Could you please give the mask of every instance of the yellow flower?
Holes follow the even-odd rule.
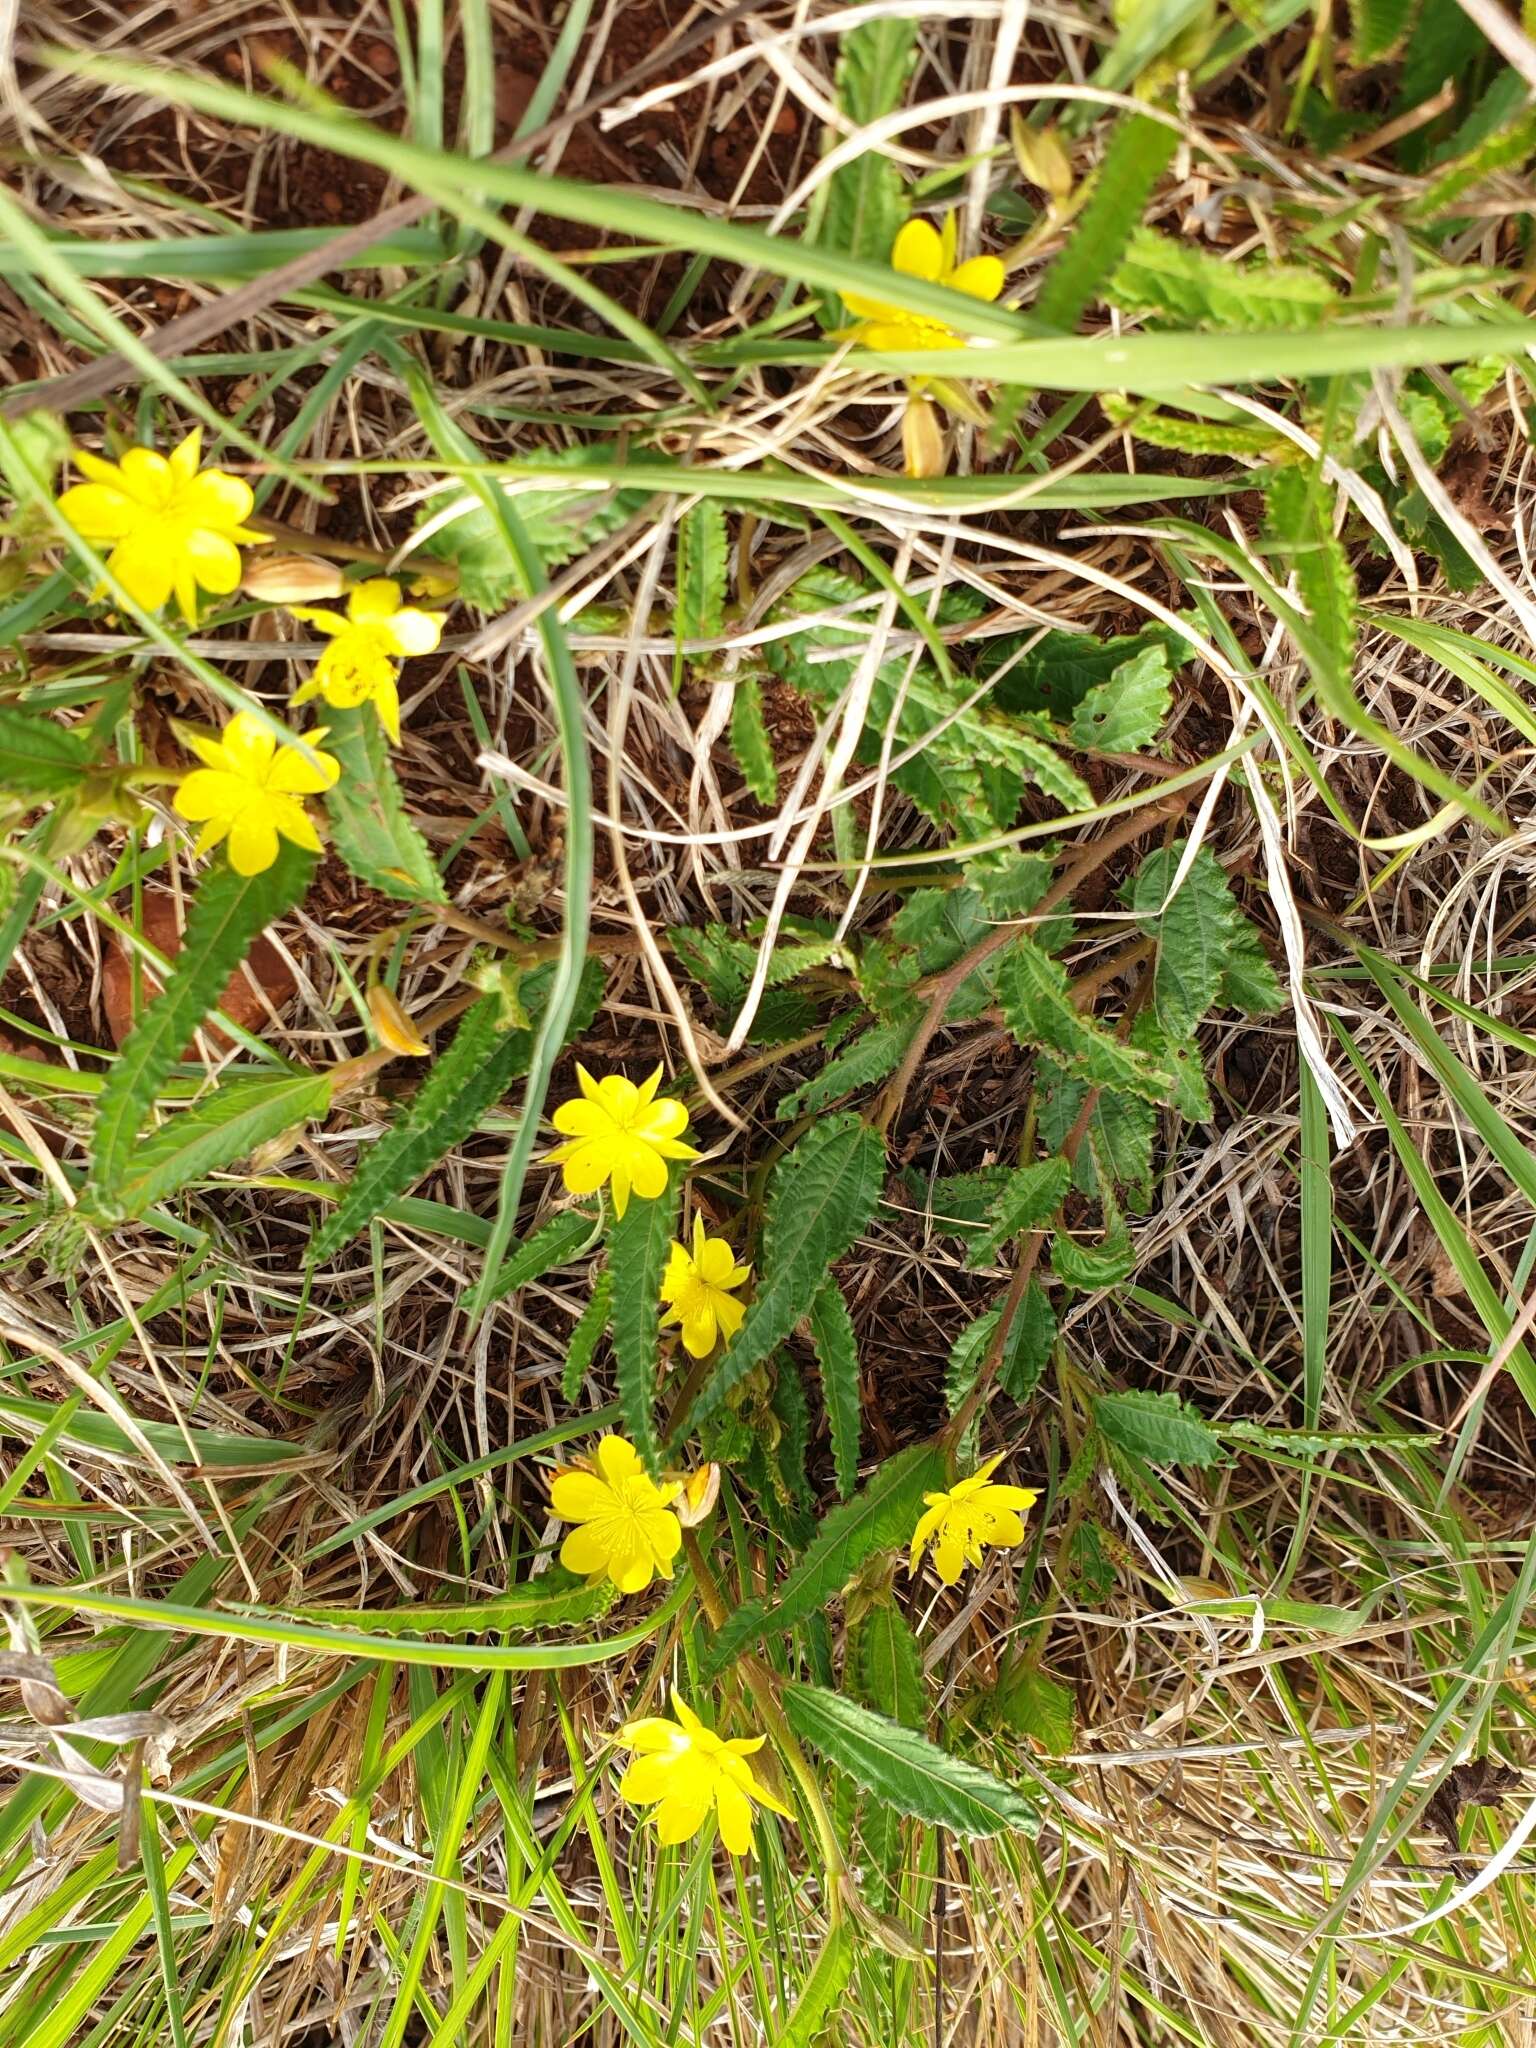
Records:
[[[564,1185],[572,1195],[590,1194],[611,1179],[615,1213],[624,1216],[631,1191],[646,1200],[661,1196],[667,1185],[666,1161],[698,1158],[695,1149],[678,1140],[689,1119],[685,1104],[671,1098],[655,1098],[662,1073],[661,1065],[638,1087],[621,1075],[608,1075],[599,1083],[578,1063],[576,1071],[582,1095],[560,1104],[553,1113],[554,1128],[571,1141],[555,1148],[547,1157],[562,1166]]]
[[[891,266],[897,274],[939,284],[987,303],[998,299],[1006,277],[1001,260],[984,254],[957,265],[955,216],[947,213],[941,233],[923,218],[910,219],[897,234],[891,253]],[[964,346],[963,340],[948,324],[929,315],[914,313],[861,294],[844,293],[845,304],[860,322],[853,337],[867,348],[888,352]]]
[[[269,728],[247,712],[234,715],[218,739],[187,730],[186,741],[205,765],[182,777],[173,801],[180,816],[203,825],[195,851],[205,853],[227,838],[230,864],[241,875],[251,876],[270,867],[277,857],[279,835],[312,852],[321,851],[321,841],[299,798],[331,788],[340,776],[340,766],[335,758],[317,750],[325,735],[323,727],[304,735],[319,763],[315,766],[289,741],[280,745]]]
[[[948,1491],[924,1493],[926,1511],[918,1522],[911,1541],[908,1572],[915,1571],[924,1548],[932,1544],[934,1564],[944,1585],[955,1585],[965,1565],[983,1563],[983,1545],[1004,1548],[1021,1543],[1025,1534],[1021,1515],[1039,1499],[1036,1491],[1011,1485],[990,1483],[990,1475],[1002,1461],[1001,1453]]]
[[[66,489],[57,500],[59,511],[83,538],[98,548],[110,547],[106,566],[144,610],[159,610],[173,591],[187,620],[195,621],[198,588],[223,596],[236,591],[242,574],[238,546],[263,543],[267,537],[242,525],[253,510],[254,497],[247,482],[214,468],[199,472],[201,428],[194,428],[166,457],[147,447],[129,448],[119,465],[77,449],[72,459],[89,481]]]
[[[568,1570],[593,1580],[609,1578],[622,1594],[644,1591],[655,1574],[670,1579],[682,1539],[680,1523],[670,1506],[681,1491],[681,1481],[659,1486],[646,1474],[637,1450],[623,1438],[610,1434],[601,1439],[595,1453],[596,1470],[569,1469],[556,1474],[551,1487],[551,1507],[559,1519],[576,1524],[563,1543],[559,1559]]]
[[[677,1720],[653,1715],[624,1724],[619,1739],[637,1753],[621,1778],[620,1794],[636,1806],[656,1806],[657,1835],[662,1844],[677,1844],[697,1834],[713,1810],[718,1815],[721,1838],[733,1856],[752,1853],[753,1802],[791,1819],[790,1811],[758,1781],[746,1759],[762,1748],[765,1737],[725,1741],[713,1734],[674,1690],[671,1703]]]
[[[402,605],[400,586],[391,579],[379,578],[357,584],[350,593],[347,616],[322,608],[291,606],[293,616],[310,624],[330,639],[311,678],[291,699],[296,706],[318,695],[335,708],[352,708],[372,701],[389,738],[398,745],[400,737],[399,701],[395,660],[433,652],[441,641],[442,615]]]
[[[694,1358],[705,1358],[713,1348],[719,1332],[728,1344],[742,1323],[745,1308],[727,1290],[739,1288],[749,1278],[750,1266],[738,1266],[726,1239],[707,1236],[703,1215],[695,1213],[691,1250],[673,1240],[661,1285],[661,1301],[669,1307],[659,1326],[680,1325],[685,1350]]]

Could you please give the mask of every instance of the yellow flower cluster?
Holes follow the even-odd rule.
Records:
[[[240,587],[242,546],[262,545],[269,537],[247,525],[255,500],[247,482],[216,468],[200,469],[201,429],[194,429],[166,457],[147,447],[129,448],[117,464],[79,449],[72,458],[86,480],[61,492],[57,510],[82,538],[106,553],[106,569],[136,605],[149,612],[161,610],[173,593],[187,622],[196,623],[199,591],[225,597]],[[203,765],[184,776],[174,800],[178,813],[200,826],[198,852],[226,843],[231,866],[243,876],[263,872],[276,858],[280,838],[319,852],[320,839],[300,799],[332,787],[341,772],[335,758],[318,750],[325,729],[306,734],[307,756],[272,725],[242,711],[219,733],[188,738]],[[398,582],[376,577],[352,587],[346,614],[293,603],[288,609],[328,639],[312,676],[291,700],[296,706],[318,696],[338,710],[372,704],[391,742],[400,742],[397,661],[436,650],[444,615],[404,604]]]

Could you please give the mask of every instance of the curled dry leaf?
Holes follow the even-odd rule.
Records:
[[[296,975],[285,955],[274,942],[264,936],[257,939],[244,965],[231,976],[219,999],[218,1008],[244,1029],[260,1032],[270,1027],[272,1012],[280,1010],[296,991]],[[114,935],[103,966],[103,1008],[113,1045],[122,1045],[133,1024],[133,970],[128,948]],[[182,945],[175,900],[167,891],[147,891],[143,898],[141,928],[145,937],[168,958],[174,958]],[[159,991],[159,982],[149,968],[140,961],[140,1006]],[[207,1027],[210,1040],[219,1050],[227,1050],[232,1042],[216,1026]]]

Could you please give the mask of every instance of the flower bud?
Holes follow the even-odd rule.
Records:
[[[703,1523],[713,1511],[718,1498],[721,1480],[720,1466],[711,1462],[686,1475],[682,1493],[673,1503],[673,1511],[684,1528],[694,1528]]]
[[[381,1044],[396,1055],[407,1057],[430,1057],[431,1048],[419,1035],[407,1014],[392,993],[380,983],[368,989],[367,1000],[374,1027]]]
[[[310,603],[339,596],[344,588],[343,574],[337,566],[315,557],[291,554],[253,556],[246,563],[242,577],[242,589],[249,596],[270,604]]]
[[[913,478],[935,477],[945,473],[947,462],[944,434],[937,411],[927,399],[914,394],[908,397],[902,421],[902,437],[906,474]]]

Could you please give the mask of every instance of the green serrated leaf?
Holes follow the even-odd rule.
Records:
[[[700,1665],[706,1679],[712,1678],[770,1629],[783,1634],[826,1606],[840,1592],[866,1558],[879,1551],[906,1545],[922,1509],[922,1494],[943,1484],[943,1462],[934,1446],[923,1444],[910,1447],[884,1463],[860,1492],[827,1513],[806,1550],[781,1587],[776,1600],[751,1600],[735,1611],[704,1650]]]
[[[1059,1066],[1086,1084],[1141,1095],[1149,1101],[1161,1101],[1170,1090],[1170,1080],[1140,1051],[1116,1038],[1074,1004],[1065,967],[1045,952],[1030,934],[1021,931],[1001,954],[995,975],[997,995],[1007,1027],[1024,1049],[1046,1048]]]
[[[897,752],[912,757],[891,768],[889,778],[940,828],[972,837],[1012,823],[1024,785],[1034,782],[1072,808],[1092,802],[1086,786],[1043,734],[980,704],[958,716],[952,691],[931,661],[902,655],[879,664],[858,752],[861,762],[879,761],[887,729],[893,725]],[[823,712],[837,704],[852,678],[871,629],[863,613],[846,623],[825,620],[770,643],[763,652],[771,667]],[[858,580],[819,566],[803,575],[770,615],[778,623],[807,612],[823,613],[855,603],[866,592]],[[845,656],[825,658],[831,650],[848,650]]]
[[[1302,329],[1319,324],[1337,304],[1337,293],[1321,270],[1263,260],[1250,264],[1235,264],[1227,257],[1141,225],[1134,230],[1110,286],[1109,297],[1123,312],[1166,314],[1186,327],[1216,327],[1233,333],[1268,328]]]
[[[1172,1391],[1132,1390],[1099,1396],[1094,1403],[1094,1423],[1106,1442],[1130,1457],[1152,1465],[1179,1464],[1205,1468],[1224,1456],[1221,1442],[1197,1411]]]
[[[1008,1829],[1033,1831],[1038,1812],[1022,1793],[970,1761],[952,1755],[920,1733],[824,1688],[793,1682],[784,1688],[783,1705],[794,1731],[876,1797],[901,1813],[970,1837],[985,1837]]]
[[[819,1367],[839,1494],[847,1500],[857,1484],[860,1435],[860,1379],[856,1337],[848,1308],[835,1277],[829,1275],[811,1303],[809,1328]]]
[[[767,1202],[760,1289],[731,1345],[696,1398],[691,1416],[695,1423],[717,1411],[732,1390],[785,1339],[804,1316],[834,1263],[849,1250],[873,1217],[884,1179],[885,1147],[876,1133],[854,1116],[828,1118],[804,1137],[775,1167]]]
[[[449,1047],[432,1065],[417,1092],[384,1136],[364,1153],[340,1201],[313,1241],[310,1256],[315,1263],[329,1258],[379,1212],[475,1130],[481,1118],[528,1068],[534,1041],[534,1029],[503,1031],[501,998],[494,994],[482,998],[465,1014]],[[600,962],[589,962],[571,1029],[573,1034],[587,1028],[600,1000],[603,980]],[[554,970],[548,966],[535,969],[522,983],[522,992],[535,1023],[542,1012]]]
[[[1134,1208],[1144,1209],[1151,1196],[1152,1150],[1159,1122],[1155,1107],[1143,1099],[1106,1089],[1099,1094],[1088,1124],[1086,1141],[1080,1149],[1073,1170],[1073,1187],[1087,1196],[1101,1196],[1101,1174],[1112,1189],[1125,1189]],[[1088,1090],[1047,1061],[1042,1062],[1038,1136],[1045,1145],[1061,1147],[1076,1122]]]
[[[274,865],[254,876],[239,876],[221,853],[202,878],[190,908],[183,942],[159,994],[148,1004],[117,1055],[99,1097],[91,1144],[90,1195],[104,1213],[111,1213],[120,1187],[133,1164],[134,1145],[158,1091],[260,933],[302,897],[315,867],[315,857],[283,839]]]
[[[915,1005],[907,1005],[898,1016],[873,1026],[835,1055],[812,1078],[778,1100],[775,1115],[781,1121],[816,1113],[894,1072],[913,1037],[919,1016]]]
[[[1118,124],[1111,137],[1087,202],[1077,217],[1068,241],[1047,272],[1034,303],[1033,315],[1047,327],[1070,332],[1115,272],[1154,186],[1171,160],[1178,143],[1178,134],[1161,122],[1134,114]]]
[[[51,718],[8,706],[0,706],[0,801],[7,798],[40,801],[65,796],[80,786],[89,772],[95,752],[89,732],[64,728]]]
[[[1192,1122],[1209,1122],[1214,1113],[1198,1041],[1193,1035],[1175,1038],[1168,1034],[1155,1011],[1149,1007],[1137,1015],[1130,1034],[1131,1041],[1171,1075],[1173,1083],[1170,1105]]]
[[[773,1389],[770,1404],[780,1427],[776,1464],[788,1499],[809,1515],[817,1503],[807,1474],[810,1437],[810,1414],[803,1378],[793,1358],[782,1348],[775,1356]]]
[[[660,1342],[660,1285],[677,1229],[683,1174],[675,1167],[669,1170],[666,1192],[652,1201],[631,1197],[623,1216],[612,1219],[607,1236],[609,1263],[613,1281],[612,1337],[619,1401],[627,1432],[653,1478],[661,1468],[661,1445],[654,1417]]]
[[[848,1689],[859,1704],[883,1713],[903,1727],[922,1731],[927,1717],[927,1700],[920,1650],[909,1623],[891,1599],[880,1601],[861,1622],[856,1641],[856,1660]],[[906,1819],[884,1802],[874,1801],[865,1812],[861,1824],[869,1893],[878,1905],[889,1904],[906,1862]]]
[[[1140,651],[1115,669],[1108,681],[1089,690],[1073,711],[1072,736],[1082,748],[1104,752],[1133,752],[1153,743],[1171,708],[1171,676],[1164,648],[1155,644]]]
[[[966,1263],[973,1271],[991,1262],[1001,1247],[1022,1232],[1040,1228],[1051,1221],[1069,1189],[1071,1166],[1065,1158],[1057,1157],[1014,1169],[989,1207],[987,1229],[967,1248]]]
[[[1336,689],[1352,698],[1358,604],[1354,574],[1348,553],[1332,529],[1333,492],[1314,469],[1289,465],[1272,471],[1265,484],[1268,542],[1277,559],[1280,582],[1292,573],[1311,625],[1310,647],[1325,659]],[[1314,664],[1314,652],[1308,651],[1309,666]]]
[[[400,901],[446,902],[446,890],[425,840],[410,818],[395,774],[388,739],[372,704],[351,708],[326,707],[326,748],[341,764],[341,775],[324,797],[336,849],[359,880]]]
[[[1011,1179],[1015,1169],[1000,1165],[978,1168],[975,1172],[938,1177],[930,1188],[924,1178],[909,1169],[905,1176],[916,1201],[924,1208],[934,1229],[942,1235],[959,1235],[984,1226],[996,1200]]]
[[[608,1325],[613,1299],[613,1275],[611,1269],[604,1269],[594,1280],[591,1296],[571,1334],[565,1364],[562,1371],[562,1397],[568,1406],[574,1405],[581,1394],[598,1345]]]
[[[832,1926],[812,1968],[803,1982],[795,2006],[775,2038],[776,2048],[814,2048],[828,2027],[851,1978],[856,1956],[848,1922],[843,1919]]]
[[[730,743],[744,780],[753,797],[761,804],[772,805],[778,801],[778,772],[764,712],[761,681],[755,673],[744,669],[735,679],[731,709]]]
[[[579,471],[589,464],[613,464],[618,445],[610,440],[522,458],[552,472],[548,487],[521,480],[501,484],[516,509],[529,542],[547,568],[557,567],[622,525],[648,502],[652,494],[642,482],[646,462],[657,459],[644,450],[630,449],[624,457],[626,468],[636,474],[636,485],[616,488],[606,482],[559,480],[560,469]],[[498,611],[526,593],[522,571],[504,527],[489,506],[470,493],[455,502],[455,515],[420,541],[419,552],[457,568],[461,597],[483,610]],[[440,518],[447,501],[435,496],[422,509],[423,524]]]
[[[681,640],[714,638],[722,631],[728,567],[728,541],[724,509],[716,498],[704,498],[681,515],[678,522],[676,582],[676,631]]]
[[[144,1215],[147,1210],[190,1184],[242,1158],[295,1126],[322,1120],[330,1106],[332,1075],[266,1073],[228,1078],[188,1108],[172,1114],[161,1127],[140,1139],[132,1154],[130,1167],[115,1186],[110,1207],[88,1197],[90,1220],[106,1227]]]
[[[998,1370],[998,1382],[1010,1398],[1022,1405],[1031,1398],[1048,1363],[1057,1333],[1057,1320],[1048,1296],[1038,1281],[1032,1280],[1013,1319]],[[949,1412],[954,1415],[971,1392],[994,1335],[1001,1313],[1001,1302],[983,1312],[966,1327],[951,1348],[946,1375],[946,1398]],[[967,1438],[966,1455],[973,1460],[976,1454],[976,1431]]]
[[[1058,1279],[1081,1290],[1090,1292],[1120,1284],[1129,1276],[1135,1265],[1134,1248],[1124,1219],[1115,1213],[1098,1245],[1083,1244],[1059,1232],[1053,1240],[1051,1252],[1052,1269]]]
[[[825,247],[876,262],[889,262],[894,240],[907,215],[906,191],[899,168],[880,149],[870,147],[833,173],[818,238]],[[842,36],[836,73],[836,86],[839,108],[856,126],[865,126],[902,105],[917,53],[918,22],[915,18],[889,17],[861,23]],[[832,314],[835,325],[841,308]]]
[[[1265,425],[1186,418],[1119,395],[1100,394],[1099,405],[1109,420],[1151,446],[1198,455],[1225,455],[1263,461],[1272,459],[1286,451],[1286,437]]]
[[[1283,994],[1255,930],[1239,909],[1224,871],[1208,848],[1201,846],[1171,903],[1163,906],[1183,858],[1186,841],[1151,853],[1139,868],[1128,898],[1144,929],[1159,940],[1152,1002],[1158,1025],[1170,1042],[1186,1041],[1209,1009],[1222,999],[1248,1011],[1279,1008]]]
[[[1188,659],[1188,644],[1168,628],[1157,623],[1134,634],[1106,638],[1052,629],[1027,646],[1007,635],[987,643],[979,664],[981,672],[1007,664],[993,688],[993,702],[1010,713],[1044,712],[1059,723],[1070,724],[1088,692],[1108,682],[1115,672],[1151,649],[1162,649],[1172,669]]]
[[[284,1610],[302,1620],[378,1635],[471,1635],[533,1632],[588,1623],[608,1612],[617,1597],[617,1589],[607,1579],[594,1586],[554,1566],[541,1577],[469,1603],[437,1602],[409,1603],[378,1610],[311,1607]]]
[[[1358,66],[1372,63],[1386,56],[1407,33],[1419,11],[1420,0],[1349,0],[1350,33],[1353,59]]]
[[[580,1209],[561,1210],[510,1252],[497,1275],[488,1299],[495,1302],[574,1260],[592,1245],[599,1223],[594,1215]],[[467,1302],[473,1292],[467,1289],[462,1299]]]
[[[1077,1735],[1077,1702],[1071,1687],[1028,1665],[1016,1671],[999,1686],[989,1702],[1000,1721],[1012,1731],[1029,1739],[1048,1755],[1059,1757],[1071,1752]]]

